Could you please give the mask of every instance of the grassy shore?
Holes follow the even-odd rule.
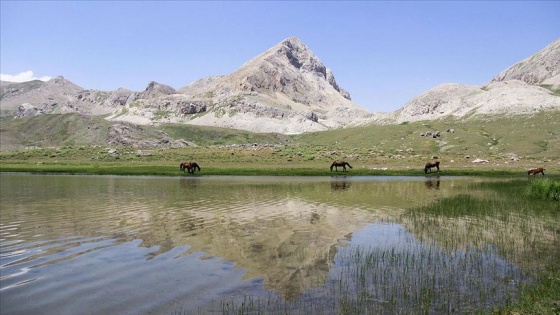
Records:
[[[560,167],[553,162],[536,162],[531,160],[515,161],[505,158],[479,163],[459,155],[432,156],[428,157],[411,154],[407,155],[389,156],[377,154],[367,149],[343,148],[307,145],[264,146],[260,145],[246,145],[242,146],[219,146],[176,148],[165,148],[144,150],[124,147],[79,147],[37,148],[18,150],[0,153],[0,172],[62,173],[69,174],[186,176],[213,175],[330,176],[336,175],[357,176],[424,176],[424,164],[436,158],[441,161],[441,169],[439,175],[458,176],[527,176],[526,169],[536,165],[546,167],[546,175],[559,174]],[[178,165],[183,161],[195,161],[202,167],[201,171],[193,175],[181,172]],[[353,166],[344,173],[341,169],[330,171],[330,165],[335,160],[345,160]],[[434,168],[429,175],[436,175]]]
[[[329,165],[321,167],[301,167],[257,165],[252,166],[248,165],[221,167],[205,167],[193,174],[180,171],[178,166],[164,165],[138,165],[123,163],[104,163],[88,164],[67,162],[57,163],[31,163],[18,161],[2,162],[0,166],[0,172],[19,172],[53,174],[115,175],[171,176],[231,175],[244,176],[493,176],[500,176],[517,177],[521,176],[519,170],[507,169],[446,169],[438,173],[434,171],[425,175],[423,170],[413,169],[352,169],[345,172],[341,171],[329,171]]]

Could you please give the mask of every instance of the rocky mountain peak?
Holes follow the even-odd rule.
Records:
[[[431,89],[414,98],[402,108],[395,112],[396,122],[440,119],[447,116],[464,117],[472,117],[480,115],[518,115],[529,114],[541,111],[551,111],[560,109],[560,98],[558,94],[560,83],[560,38],[540,51],[510,67],[494,77],[489,84],[482,86],[472,86],[461,84],[442,84]]]
[[[142,94],[141,97],[146,98],[152,98],[161,96],[166,95],[176,94],[177,92],[176,90],[171,87],[167,85],[158,83],[154,81],[151,81],[148,85],[145,90]]]
[[[60,88],[68,89],[70,91],[74,92],[78,91],[83,90],[82,88],[70,81],[66,79],[62,76],[58,76],[46,82],[49,86],[54,86]]]
[[[295,37],[290,37],[278,44],[279,48],[276,52],[276,56],[270,56],[268,60],[271,58],[283,57],[287,59],[291,65],[300,70],[320,74],[323,78],[327,79],[326,67],[314,54],[311,50],[298,39]]]
[[[290,37],[275,45],[246,63],[235,73],[229,77],[239,82],[234,88],[238,90],[273,95],[281,92],[294,102],[306,105],[317,104],[329,105],[325,101],[324,94],[332,95],[334,99],[340,97],[350,101],[350,95],[338,85],[331,70],[324,65],[321,61],[302,41],[295,37]],[[315,92],[321,92],[320,96]]]
[[[513,65],[494,77],[490,82],[498,82],[510,80],[520,80],[532,85],[539,85],[543,84],[556,85],[560,84],[560,38],[547,46],[543,49],[535,54]]]
[[[62,76],[57,76],[56,78],[49,80],[53,82],[52,83],[59,85],[60,85],[70,82],[67,80]]]
[[[536,54],[516,64],[495,77],[491,83],[481,86],[448,83],[437,86],[409,101],[403,108],[391,113],[371,113],[351,101],[350,95],[339,86],[332,71],[297,37],[289,37],[248,61],[231,74],[202,78],[177,91],[170,86],[151,81],[143,92],[135,92],[123,89],[111,92],[83,89],[60,76],[47,82],[35,81],[20,83],[1,82],[0,93],[0,112],[7,117],[24,117],[54,113],[76,113],[90,115],[107,115],[106,120],[129,122],[136,124],[180,123],[240,129],[258,132],[276,132],[290,134],[331,129],[371,123],[398,123],[410,121],[440,119],[446,117],[461,117],[469,119],[481,115],[529,114],[537,112],[560,109],[559,89],[553,87],[560,77],[560,39]]]

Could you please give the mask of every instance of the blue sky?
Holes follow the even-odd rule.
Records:
[[[384,112],[399,109],[415,96],[442,83],[485,84],[495,75],[517,62],[539,51],[560,37],[560,1],[410,1],[90,1],[2,1],[0,5],[0,68],[3,80],[44,79],[60,75],[86,89],[115,90],[121,87],[136,91],[143,91],[151,80],[179,89],[198,79],[208,76],[232,73],[247,61],[288,37],[295,36],[304,42],[327,67],[331,68],[339,85],[350,93],[354,102],[373,112]]]

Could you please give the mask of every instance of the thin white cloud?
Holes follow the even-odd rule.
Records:
[[[51,79],[49,76],[37,77],[34,76],[33,71],[29,70],[15,75],[6,74],[2,73],[0,75],[0,80],[2,81],[15,82],[25,82],[35,80],[47,81]]]

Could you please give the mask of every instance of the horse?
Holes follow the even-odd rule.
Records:
[[[431,168],[436,167],[438,173],[440,170],[439,166],[440,164],[439,160],[434,162],[428,162],[425,166],[424,170],[425,174],[427,174],[429,170],[431,173]]]
[[[333,166],[338,172],[338,167],[342,167],[344,172],[346,172],[346,166],[350,167],[348,168],[352,168],[352,167],[348,162],[342,161],[335,161],[331,164],[330,169],[332,172],[333,170]]]
[[[197,163],[193,162],[182,162],[180,165],[180,170],[184,172],[185,172],[185,170],[190,173],[194,174],[196,168],[199,172],[201,170],[200,166]]]
[[[531,174],[535,175],[539,173],[540,173],[544,176],[545,175],[544,172],[545,169],[543,168],[533,168],[528,170],[528,175],[532,175]]]

